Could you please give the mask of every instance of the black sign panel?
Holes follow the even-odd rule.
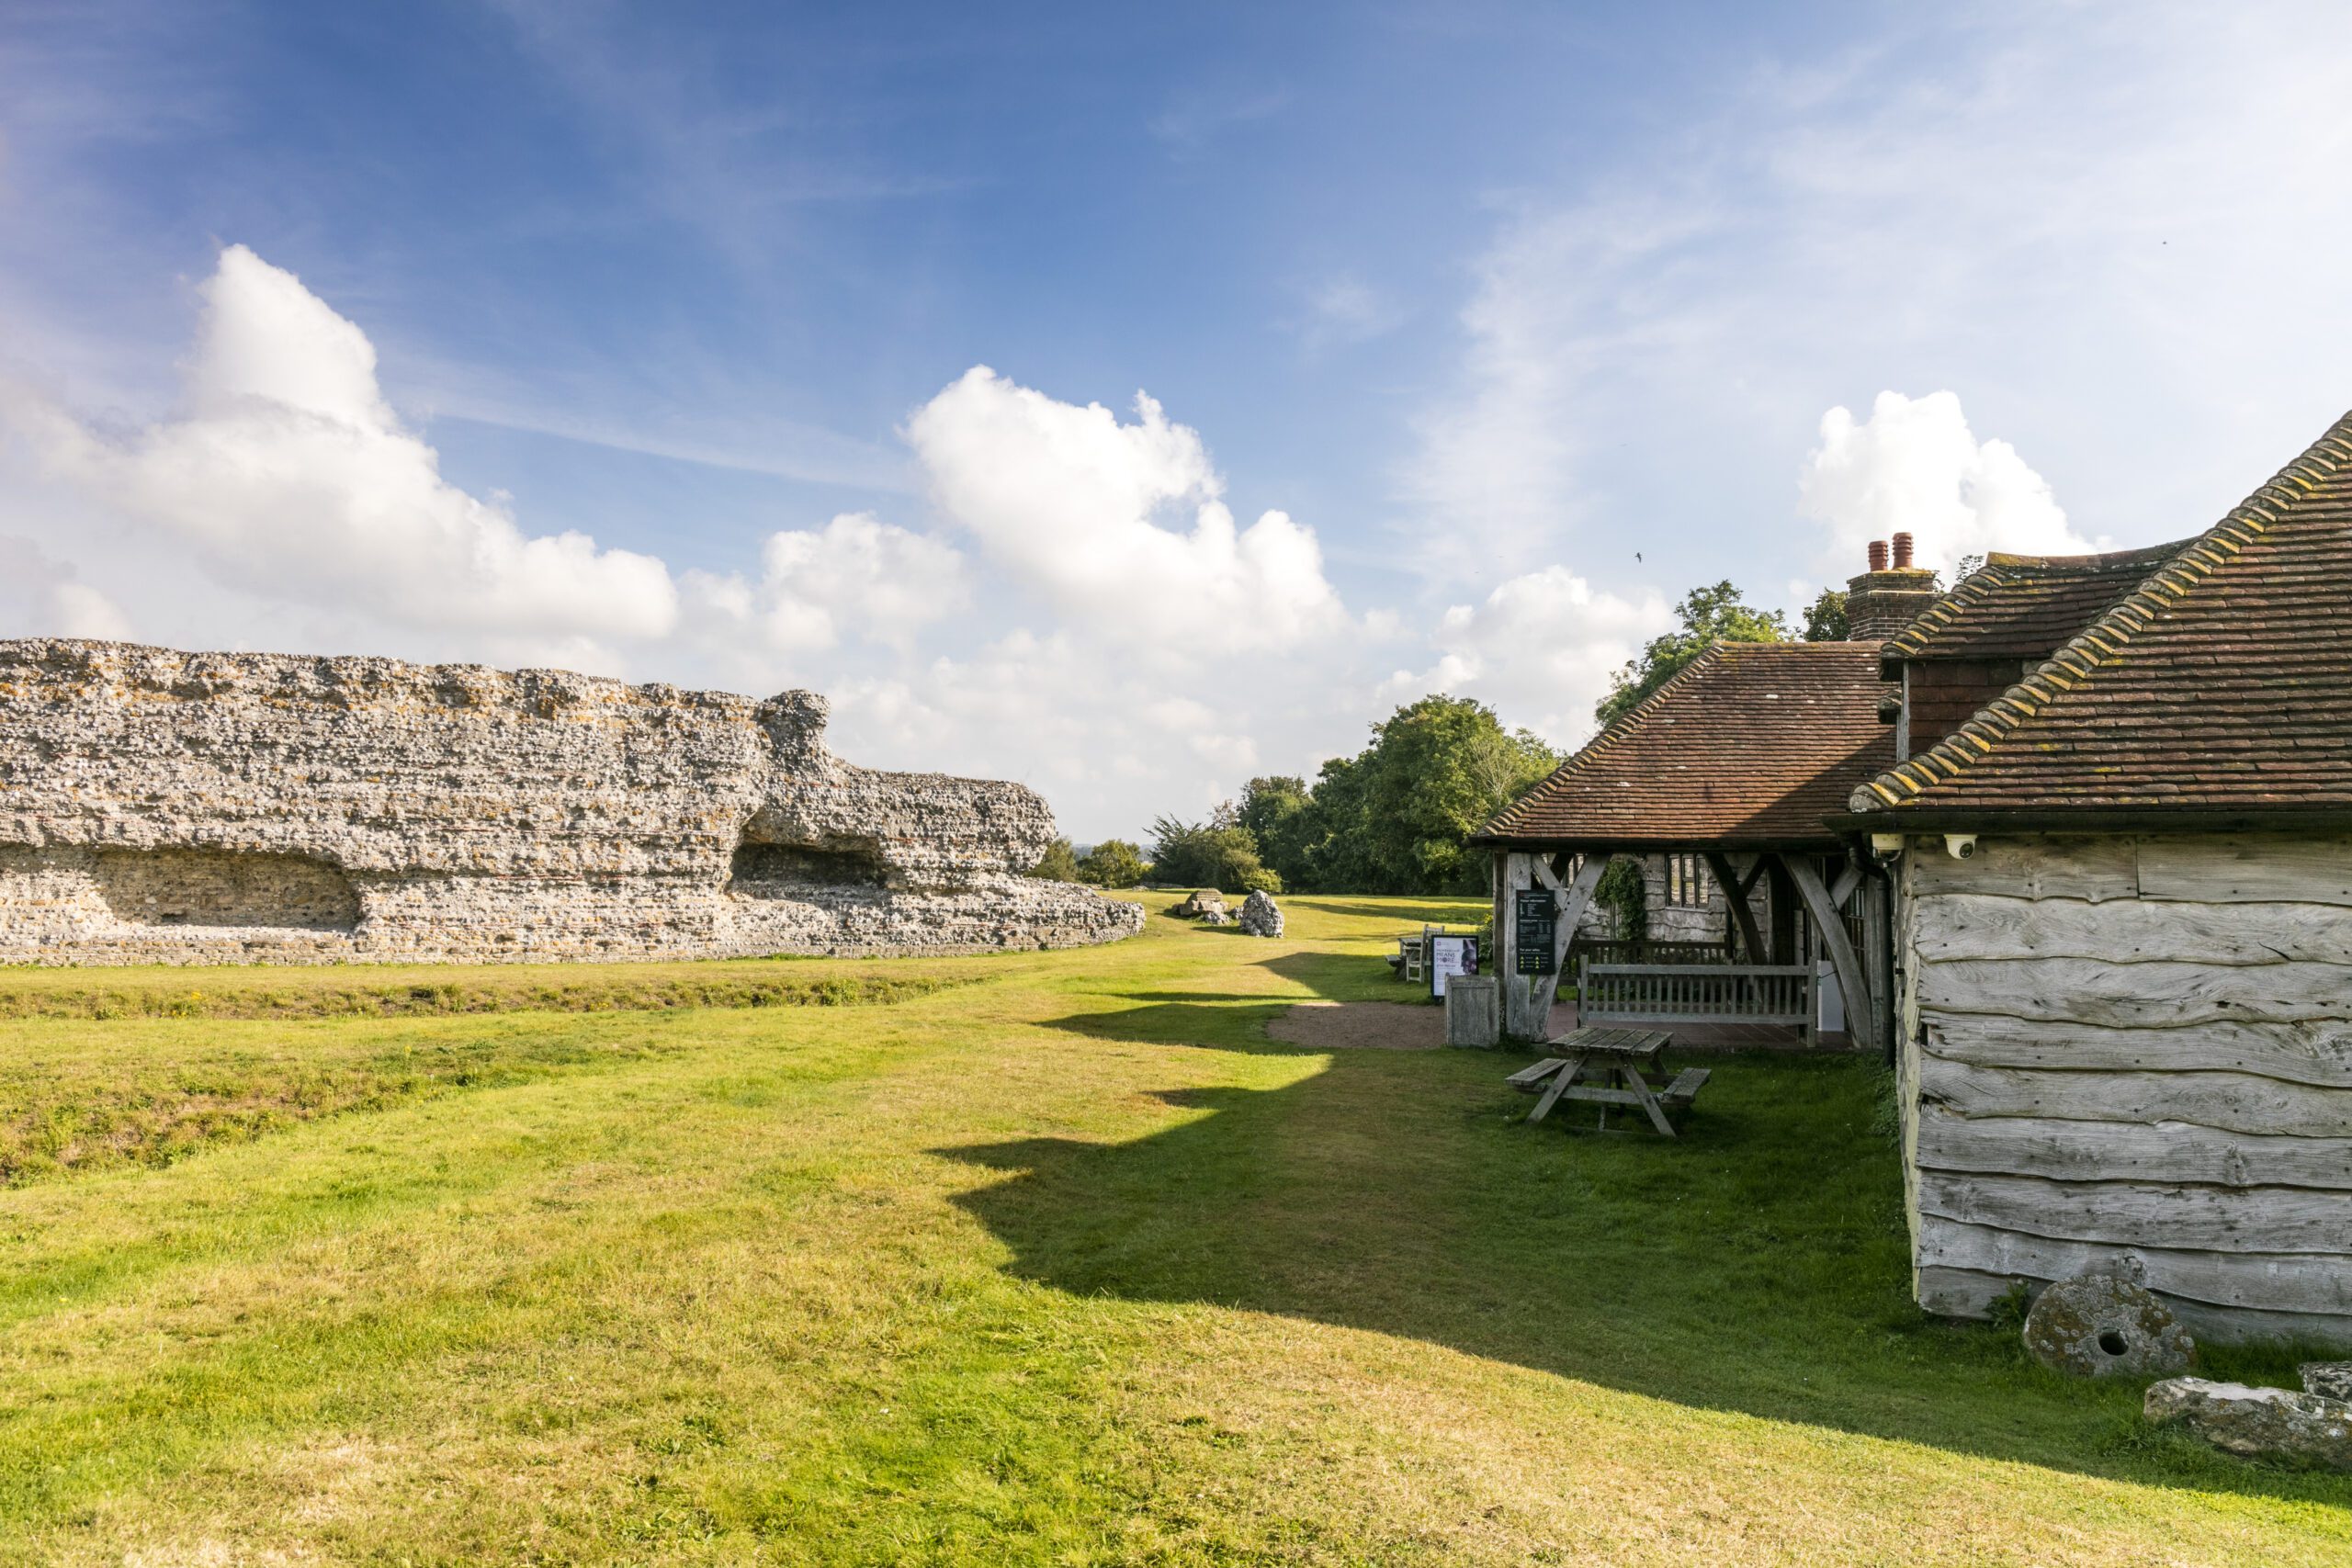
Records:
[[[1515,896],[1514,922],[1514,972],[1522,975],[1545,975],[1556,972],[1555,945],[1558,910],[1555,894],[1548,888],[1519,889]]]

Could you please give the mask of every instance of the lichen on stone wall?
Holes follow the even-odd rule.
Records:
[[[1141,910],[1085,890],[1023,876],[1056,835],[1044,800],[1018,784],[882,772],[843,764],[824,748],[825,701],[807,691],[754,699],[548,671],[414,665],[393,660],[205,653],[64,639],[0,640],[0,962],[48,964],[604,959],[799,953],[946,953],[1070,945],[1124,938],[1141,927]]]

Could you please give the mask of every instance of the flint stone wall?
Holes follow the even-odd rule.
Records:
[[[548,671],[415,665],[387,659],[201,653],[65,639],[0,640],[0,963],[73,964],[631,959],[796,953],[917,953],[1064,946],[1121,939],[1140,928],[1142,910],[1073,886],[1023,877],[1056,833],[1044,800],[1019,784],[867,770],[842,762],[824,749],[824,699],[795,691],[764,701]]]

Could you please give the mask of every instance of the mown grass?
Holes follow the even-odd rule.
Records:
[[[904,962],[756,960],[663,964],[453,966],[345,966],[243,969],[164,967],[107,970],[0,967],[0,1019],[211,1019],[401,1017],[540,1010],[591,1012],[703,1008],[876,1005],[905,1000],[979,978],[984,961],[958,958],[910,968]]]
[[[2352,1483],[2237,1463],[2136,1421],[2137,1387],[2063,1382],[2025,1362],[2010,1335],[1924,1319],[1908,1303],[1894,1155],[1870,1129],[1876,1074],[1853,1059],[1725,1060],[1680,1143],[1522,1126],[1499,1059],[1476,1053],[1306,1052],[1268,1043],[1262,1025],[1294,1000],[1401,996],[1374,957],[1414,905],[1290,899],[1291,936],[1271,943],[1154,920],[1145,938],[1108,950],[903,966],[969,983],[881,1007],[310,1019],[0,1022],[9,1090],[59,1104],[220,1092],[318,1100],[300,1116],[187,1135],[173,1164],[61,1168],[0,1195],[0,1562],[2340,1562],[2352,1551]],[[2280,1375],[2289,1351],[2214,1357],[2225,1374]],[[414,1055],[447,1051],[451,1067],[413,1090]],[[208,989],[284,985],[266,973],[207,976]]]

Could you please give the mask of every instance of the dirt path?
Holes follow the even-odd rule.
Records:
[[[1425,1050],[1441,1048],[1444,1043],[1444,1012],[1440,1007],[1390,1002],[1317,1002],[1297,1004],[1267,1025],[1269,1036],[1279,1042],[1317,1049],[1345,1049]]]

